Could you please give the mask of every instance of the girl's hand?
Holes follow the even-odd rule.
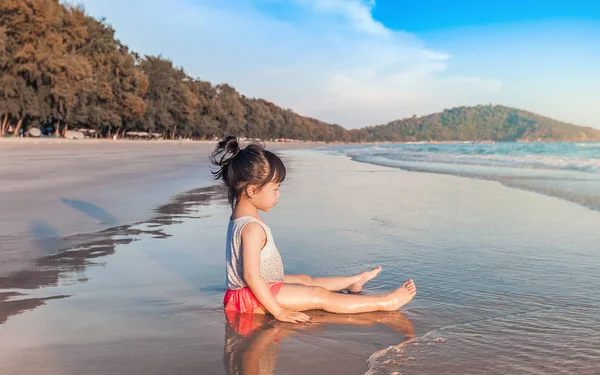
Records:
[[[310,317],[307,315],[303,313],[285,309],[282,308],[279,314],[275,315],[275,318],[280,321],[284,322],[297,323],[301,323],[310,321]]]

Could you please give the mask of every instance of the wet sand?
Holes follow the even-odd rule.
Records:
[[[209,186],[182,193],[156,207],[146,219],[79,236],[82,245],[38,259],[28,274],[14,273],[0,280],[0,322],[0,373],[5,374],[194,374],[459,374],[596,374],[600,343],[594,329],[600,322],[598,292],[600,286],[597,229],[600,225],[600,213],[559,199],[509,188],[493,182],[411,172],[370,165],[308,151],[287,151],[282,154],[290,171],[278,207],[265,215],[283,257],[286,273],[306,273],[316,276],[351,274],[382,264],[383,272],[365,287],[364,294],[387,292],[411,276],[420,288],[416,298],[399,313],[340,316],[311,311],[315,323],[298,326],[223,314],[221,303],[224,290],[224,239],[229,212],[222,191]]]
[[[276,366],[278,373],[297,375],[314,372],[315,365],[327,369],[328,374],[361,373],[366,359],[382,342],[393,346],[415,334],[411,324],[401,312],[353,315],[334,315],[321,312],[309,312],[314,321],[310,324],[294,325],[279,323],[267,316],[225,315],[219,305],[222,294],[222,254],[214,250],[222,248],[222,223],[227,217],[226,197],[221,189],[210,186],[178,194],[167,203],[156,208],[154,216],[141,222],[87,234],[79,234],[79,246],[37,260],[35,266],[25,272],[14,273],[0,280],[0,333],[4,339],[0,344],[0,372],[8,374],[75,374],[83,371],[94,374],[159,374],[176,372],[182,374],[254,374],[253,369],[260,369],[260,374],[272,374]],[[66,302],[59,305],[51,303],[61,299]],[[320,355],[322,350],[329,352],[327,358]]]
[[[20,139],[0,138],[0,181],[0,277],[28,267],[29,263],[41,256],[51,254],[58,250],[75,244],[76,234],[87,233],[143,220],[151,216],[153,208],[164,202],[177,193],[211,184],[208,166],[208,157],[216,142],[79,140],[73,141],[57,139]],[[267,149],[310,147],[310,144],[268,143]],[[70,238],[70,242],[65,242],[65,237]]]

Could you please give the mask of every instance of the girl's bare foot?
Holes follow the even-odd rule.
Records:
[[[404,283],[401,287],[397,289],[393,292],[385,296],[387,300],[384,304],[383,310],[390,311],[397,310],[412,300],[416,293],[416,287],[412,279]]]
[[[370,280],[376,277],[382,269],[380,266],[369,271],[362,272],[362,273],[358,275],[360,276],[359,281],[355,282],[355,283],[348,287],[349,292],[356,293],[360,292],[361,291],[364,284]]]

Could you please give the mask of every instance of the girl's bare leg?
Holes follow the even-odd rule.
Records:
[[[355,293],[360,292],[364,284],[378,275],[381,270],[381,266],[352,276],[340,277],[311,277],[307,275],[285,275],[285,283],[298,284],[309,286],[316,286],[321,287],[330,291],[339,291],[348,290]]]
[[[298,284],[284,284],[276,297],[279,303],[285,308],[297,311],[302,311],[316,309],[320,309],[334,313],[358,313],[376,311],[392,311],[398,309],[410,301],[416,293],[416,288],[412,280],[409,280],[399,288],[388,294],[377,296],[369,296],[334,293],[322,287],[310,286]]]

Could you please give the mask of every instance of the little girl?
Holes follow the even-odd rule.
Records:
[[[241,150],[236,137],[228,136],[219,142],[210,159],[219,169],[213,172],[215,178],[223,181],[228,190],[228,200],[233,210],[228,227],[226,250],[227,290],[224,297],[224,309],[252,313],[271,313],[277,320],[296,323],[309,321],[309,316],[299,311],[319,309],[334,313],[354,313],[396,310],[410,301],[416,293],[416,287],[411,279],[391,293],[379,296],[370,296],[336,293],[345,290],[356,293],[360,291],[364,283],[372,279],[381,271],[380,267],[353,276],[313,278],[306,275],[285,275],[281,257],[276,247],[270,230],[259,215],[259,211],[269,211],[278,203],[279,188],[286,176],[286,169],[280,158],[256,144],[250,144]]]

